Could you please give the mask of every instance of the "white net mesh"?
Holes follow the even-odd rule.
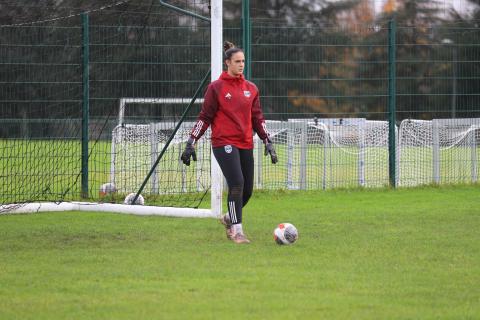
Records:
[[[129,193],[135,191],[135,187],[138,188],[146,177],[151,166],[150,127],[149,125],[133,125],[128,124],[115,127],[112,133],[112,158],[111,169],[112,171],[111,182],[114,183],[118,191],[124,193]]]
[[[267,121],[267,126],[272,135],[280,161],[278,165],[273,166],[267,161],[261,166],[257,166],[263,179],[257,179],[257,187],[268,188],[309,189],[324,189],[338,187],[351,187],[355,186],[376,187],[388,184],[388,123],[383,121],[372,121],[350,118],[352,119],[297,119],[286,122],[273,122]]]
[[[430,121],[420,120],[403,120],[400,127],[398,164],[399,162],[398,186],[411,186],[434,183],[465,183],[477,181],[479,160],[480,122],[479,118],[471,119],[435,119]]]
[[[174,122],[163,122],[146,125],[136,125],[128,124],[116,126],[112,134],[112,148],[111,179],[119,192],[125,193],[137,191],[160,155],[175,126]],[[197,161],[192,163],[188,168],[181,162],[180,157],[188,137],[193,123],[189,122],[182,124],[167,149],[144,189],[143,194],[174,194],[205,191],[210,188],[210,140],[209,129],[204,136],[197,144],[196,149]]]
[[[432,155],[433,151],[433,135],[432,122],[423,120],[405,120],[401,122],[399,131],[398,160],[398,186],[412,186],[422,184],[432,183],[433,167]]]

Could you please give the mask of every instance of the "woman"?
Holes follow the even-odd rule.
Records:
[[[228,213],[219,219],[225,225],[227,237],[236,243],[250,243],[244,233],[242,226],[242,208],[246,205],[252,194],[254,173],[253,148],[253,130],[265,142],[265,155],[270,154],[271,160],[274,165],[278,161],[276,153],[268,134],[260,104],[258,89],[252,82],[245,80],[243,74],[245,59],[243,50],[226,41],[224,47],[224,61],[228,69],[222,73],[218,80],[212,82],[207,88],[202,109],[192,130],[185,149],[181,156],[181,160],[188,166],[191,158],[196,161],[194,144],[211,125],[212,129],[211,142],[214,155],[226,179],[228,186]]]

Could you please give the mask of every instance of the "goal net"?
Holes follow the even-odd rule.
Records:
[[[193,171],[187,169],[179,159],[188,138],[192,122],[183,123],[173,139],[158,166],[154,167],[155,163],[175,126],[175,123],[162,122],[164,123],[153,123],[146,125],[140,125],[126,124],[115,127],[112,134],[111,182],[115,185],[118,192],[127,193],[134,191],[142,184],[149,171],[153,168],[153,173],[143,192],[150,194],[165,194],[208,190],[210,182],[203,181],[208,177],[209,165],[204,159],[204,154],[209,152],[208,145],[201,140],[196,147],[198,161],[194,163]],[[206,140],[210,137],[207,132]]]
[[[197,161],[188,166],[184,165],[180,159],[194,122],[190,121],[182,122],[172,139],[177,122],[171,121],[152,122],[147,124],[139,123],[124,123],[138,121],[133,115],[146,112],[143,108],[164,108],[168,105],[183,105],[192,99],[186,98],[120,98],[118,124],[112,131],[110,174],[110,182],[114,184],[118,192],[124,194],[136,192],[145,180],[151,170],[153,170],[151,175],[142,191],[142,195],[149,195],[150,199],[164,206],[181,207],[196,207],[211,187],[211,162],[210,131],[209,129],[196,145],[196,151]],[[155,165],[162,152],[162,156],[159,163]],[[200,104],[203,100],[199,99],[194,102]],[[170,144],[166,145],[171,137]]]
[[[400,125],[398,155],[398,186],[412,186],[435,183],[469,183],[478,181],[480,129],[480,118],[467,118],[463,119],[403,120]]]
[[[275,139],[280,147],[285,149],[286,155],[286,163],[284,187],[290,189],[324,189],[340,187],[378,187],[388,184],[388,121],[373,121],[362,118],[329,118],[327,119],[291,119],[282,125],[286,129]]]

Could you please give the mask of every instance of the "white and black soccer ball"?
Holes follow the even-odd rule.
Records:
[[[275,228],[274,233],[274,239],[277,244],[282,245],[288,245],[292,244],[297,241],[299,236],[297,228],[292,224],[290,223],[281,223]]]
[[[106,197],[106,196],[114,194],[117,191],[115,185],[112,183],[105,183],[101,185],[99,189],[99,196],[102,197]]]
[[[130,205],[135,204],[133,205],[144,205],[145,202],[143,196],[140,194],[134,204],[133,202],[133,201],[135,197],[136,193],[130,193],[125,197],[124,204]]]

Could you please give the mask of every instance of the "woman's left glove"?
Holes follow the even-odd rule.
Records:
[[[278,162],[278,158],[274,147],[272,142],[267,138],[264,140],[265,148],[265,155],[266,157],[269,153],[270,154],[271,160],[272,163],[275,164]]]
[[[197,161],[194,145],[194,139],[191,137],[190,137],[187,142],[185,149],[182,154],[181,157],[182,162],[186,165],[189,166],[190,164],[190,158],[194,159],[193,160],[193,161]]]

